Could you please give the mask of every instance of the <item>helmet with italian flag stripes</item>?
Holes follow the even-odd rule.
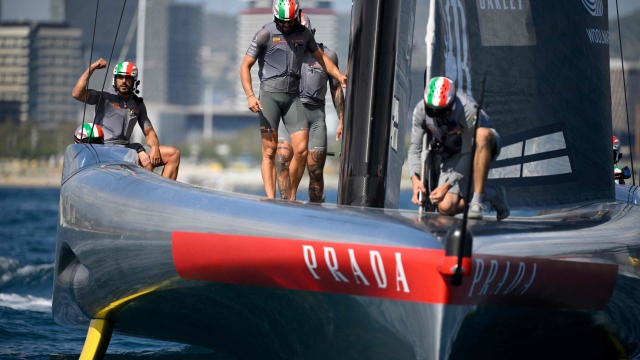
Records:
[[[118,75],[130,76],[133,77],[134,81],[137,80],[138,74],[138,69],[133,62],[119,62],[114,68],[113,73],[114,77]]]
[[[131,76],[134,80],[132,88],[133,91],[137,87],[138,69],[133,62],[120,62],[114,67],[113,74],[113,79],[112,84],[115,88],[115,80],[116,76],[120,75],[127,76]]]
[[[456,94],[455,86],[452,80],[446,77],[435,77],[430,80],[425,89],[424,96],[425,109],[428,115],[434,114],[435,116],[442,115],[452,107],[455,100]]]
[[[278,20],[284,21],[299,20],[300,11],[299,8],[299,0],[273,0],[273,11],[274,17]]]
[[[316,29],[314,28],[312,28],[309,16],[305,13],[301,11],[300,14],[300,24],[306,27],[311,31],[313,35],[315,35]]]
[[[613,144],[613,156],[614,164],[617,164],[620,160],[622,158],[622,154],[620,150],[620,142],[618,138],[614,135],[612,138]]]
[[[104,144],[104,135],[103,130],[101,126],[93,123],[85,123],[79,127],[75,130],[74,139],[75,143],[81,143]]]
[[[306,13],[302,12],[300,14],[300,24],[310,29],[312,29],[310,19]]]

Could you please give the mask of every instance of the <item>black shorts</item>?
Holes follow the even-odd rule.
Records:
[[[300,131],[309,131],[307,117],[303,106],[297,94],[279,93],[274,93],[260,90],[260,99],[263,109],[259,114],[260,120],[260,130],[262,134],[273,132],[277,132],[281,117],[285,127],[289,134],[293,134]]]
[[[326,151],[327,145],[327,132],[325,108],[324,106],[314,107],[304,106],[309,124],[309,136],[308,149],[315,151]],[[278,132],[278,141],[285,141],[291,143],[290,137],[287,131],[283,125],[280,125]]]

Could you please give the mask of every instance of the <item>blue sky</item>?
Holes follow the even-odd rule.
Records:
[[[49,0],[0,0],[2,3],[2,20],[16,20],[22,18],[29,20],[44,20],[48,19],[49,13]],[[229,14],[236,14],[240,9],[244,7],[245,3],[240,1],[234,0],[175,0],[179,2],[204,3],[208,10],[218,12]],[[630,12],[640,9],[640,1],[636,0],[618,0],[621,16]],[[334,0],[334,9],[339,12],[350,12],[351,0]],[[610,17],[615,17],[615,1],[609,1],[609,11]],[[571,0],[575,2],[581,0]],[[557,0],[560,1],[569,1],[567,0]],[[304,4],[304,0],[300,1]]]

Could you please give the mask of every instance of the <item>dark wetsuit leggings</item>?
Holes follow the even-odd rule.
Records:
[[[314,107],[308,106],[304,106],[309,125],[309,136],[308,151],[326,151],[327,145],[327,133],[325,107],[324,106]],[[291,142],[288,132],[284,131],[283,126],[280,126],[278,133],[278,141],[284,141]]]
[[[260,99],[263,109],[259,114],[260,120],[260,130],[262,134],[273,132],[277,132],[281,117],[288,133],[291,134],[301,131],[308,131],[309,129],[306,113],[298,95],[299,94],[279,93],[274,93],[260,90]]]

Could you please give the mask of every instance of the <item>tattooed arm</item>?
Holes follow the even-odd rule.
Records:
[[[330,83],[330,89],[334,105],[339,118],[339,124],[336,131],[336,141],[338,141],[343,131],[343,121],[344,117],[345,103],[344,94],[340,83]]]

